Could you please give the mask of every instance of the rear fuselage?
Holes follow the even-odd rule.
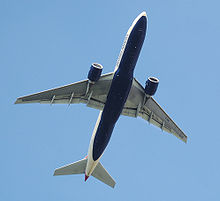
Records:
[[[115,71],[111,85],[109,90],[104,108],[100,113],[91,139],[90,144],[88,156],[88,161],[85,174],[89,176],[91,174],[103,153],[109,141],[115,125],[122,111],[127,98],[130,91],[133,79],[133,74],[136,63],[138,59],[143,42],[146,34],[146,30],[147,22],[146,13],[142,13],[137,17],[128,31],[121,51],[117,62]]]

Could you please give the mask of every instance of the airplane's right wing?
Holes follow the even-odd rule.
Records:
[[[101,110],[103,109],[106,99],[112,80],[113,76],[113,73],[110,73],[102,75],[98,81],[94,83],[89,82],[89,80],[84,80],[60,87],[44,91],[26,96],[21,97],[16,100],[15,104],[33,103],[52,104],[68,104],[83,103],[90,107]]]
[[[123,109],[122,114],[123,115],[134,117],[140,116],[141,117],[145,120],[151,123],[165,131],[169,133],[171,133],[186,143],[187,141],[187,137],[185,134],[169,116],[161,107],[152,97],[146,95],[144,89],[140,83],[135,79],[133,79],[132,87],[125,105]]]

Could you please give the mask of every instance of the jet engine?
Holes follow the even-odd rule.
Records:
[[[159,79],[158,79],[154,77],[149,77],[147,81],[146,82],[145,89],[145,93],[150,96],[153,96],[155,93],[157,89],[159,83]]]
[[[90,68],[88,75],[88,79],[92,82],[97,82],[99,79],[101,75],[103,67],[102,65],[97,63],[93,63]]]

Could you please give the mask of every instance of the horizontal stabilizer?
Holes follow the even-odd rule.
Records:
[[[113,189],[116,183],[112,177],[110,175],[101,164],[100,162],[99,162],[96,167],[92,174],[92,176],[106,184],[112,187]]]
[[[69,164],[55,170],[54,175],[54,176],[59,175],[63,175],[78,174],[83,174],[85,171],[86,166],[87,162],[87,159],[83,159],[81,160],[80,160],[76,162]]]
[[[61,175],[81,174],[83,174],[85,173],[85,171],[87,163],[87,158],[83,159],[78,161],[64,166],[56,169],[54,173],[54,176]],[[95,168],[91,175],[97,179],[110,186],[113,188],[114,188],[115,184],[116,184],[114,180],[105,169],[101,164],[100,161]]]

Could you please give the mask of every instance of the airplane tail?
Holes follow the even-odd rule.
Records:
[[[64,166],[56,169],[54,173],[54,176],[61,175],[66,175],[77,174],[81,174],[85,173],[85,172],[87,161],[86,157],[85,159],[83,159],[78,161]]]
[[[54,175],[54,176],[61,175],[81,174],[82,174],[86,173],[85,172],[87,162],[87,158],[80,160],[76,162],[72,163],[62,167],[55,170]],[[91,175],[97,179],[110,186],[113,188],[114,188],[115,184],[116,184],[114,180],[110,175],[105,169],[100,162],[99,162],[94,170]]]

